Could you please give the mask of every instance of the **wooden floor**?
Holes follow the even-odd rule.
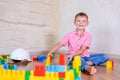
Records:
[[[114,66],[113,70],[109,71],[106,71],[106,68],[104,64],[100,66],[95,67],[97,68],[97,73],[93,75],[89,75],[84,73],[82,73],[81,78],[82,76],[82,80],[120,80],[120,59],[116,59],[114,58],[111,60],[114,60]],[[31,63],[26,64],[28,63],[24,63],[24,65],[22,64],[17,64],[19,65],[18,69],[33,70],[35,66],[35,65],[39,64],[43,64],[46,62],[29,62]],[[51,64],[54,65],[58,64],[59,56],[60,55],[56,55],[54,60],[53,60]]]

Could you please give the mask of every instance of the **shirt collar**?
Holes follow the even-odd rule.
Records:
[[[77,35],[78,37],[78,34],[77,30],[74,30],[76,36]],[[84,36],[86,32],[84,29],[84,33],[83,31],[82,36]]]

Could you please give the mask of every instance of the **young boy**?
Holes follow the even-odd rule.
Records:
[[[104,54],[90,54],[89,50],[91,42],[91,36],[85,29],[89,23],[87,14],[86,14],[82,12],[78,13],[75,17],[74,23],[76,27],[76,29],[74,31],[70,32],[59,42],[49,51],[48,55],[50,55],[54,52],[61,48],[63,46],[69,45],[68,46],[68,54],[67,52],[68,57],[68,61],[70,61],[70,64],[74,56],[78,55],[81,56],[82,65],[81,65],[83,73],[85,71],[89,72],[90,75],[91,73],[91,75],[96,73],[97,71],[95,67],[93,66],[99,65],[106,62],[108,60],[108,56]]]

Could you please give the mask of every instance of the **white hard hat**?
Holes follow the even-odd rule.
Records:
[[[30,55],[28,51],[22,48],[17,48],[19,49],[15,49],[10,55],[10,59],[17,60],[26,60],[31,61]]]

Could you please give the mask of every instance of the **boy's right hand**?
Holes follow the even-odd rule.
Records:
[[[51,56],[50,55],[52,56],[52,53],[48,53],[47,56]]]

